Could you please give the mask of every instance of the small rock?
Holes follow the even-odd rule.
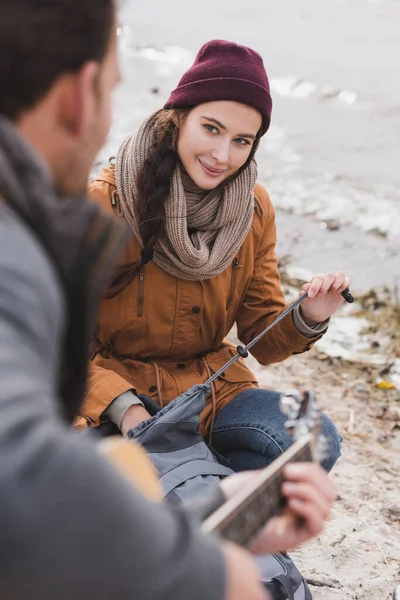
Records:
[[[384,513],[387,518],[392,522],[400,523],[400,507],[399,507],[395,505],[392,505],[384,509]]]
[[[324,229],[328,230],[333,231],[339,230],[341,225],[339,221],[335,219],[329,219],[327,220],[322,222],[321,224],[321,228]]]
[[[391,405],[387,407],[386,414],[386,418],[397,423],[400,422],[400,406],[392,405]]]
[[[355,389],[356,392],[361,393],[368,393],[368,389],[365,386],[361,385],[357,385]]]
[[[395,361],[391,361],[380,370],[379,375],[382,377],[389,374],[394,366],[395,365]]]

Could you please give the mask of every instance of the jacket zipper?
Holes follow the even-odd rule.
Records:
[[[231,282],[230,291],[227,302],[226,306],[226,310],[229,310],[229,306],[232,300],[234,291],[236,275],[236,271],[238,268],[242,268],[243,265],[240,264],[238,259],[239,258],[235,257],[232,264],[232,271]]]
[[[139,282],[138,301],[137,317],[142,317],[143,312],[144,290],[144,270],[142,269],[139,274]]]

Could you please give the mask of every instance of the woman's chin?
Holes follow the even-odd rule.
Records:
[[[224,177],[218,177],[218,178],[207,176],[202,170],[199,174],[196,169],[196,172],[188,173],[190,177],[197,187],[204,190],[213,190],[223,181]]]

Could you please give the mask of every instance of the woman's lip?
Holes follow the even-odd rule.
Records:
[[[200,160],[199,158],[198,160],[199,162],[202,167],[206,173],[207,174],[211,176],[216,177],[220,176],[226,171],[224,170],[215,170],[211,168]]]

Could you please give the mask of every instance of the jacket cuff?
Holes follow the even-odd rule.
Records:
[[[129,408],[134,405],[139,405],[144,406],[143,402],[134,394],[132,390],[128,390],[114,399],[110,404],[103,412],[101,416],[101,420],[105,417],[112,421],[116,425],[121,429],[121,423],[124,415]]]
[[[329,324],[329,319],[321,323],[318,323],[313,326],[307,325],[302,315],[301,308],[302,307],[298,306],[293,310],[293,322],[298,332],[305,337],[310,338],[317,337],[324,333],[327,329]]]

